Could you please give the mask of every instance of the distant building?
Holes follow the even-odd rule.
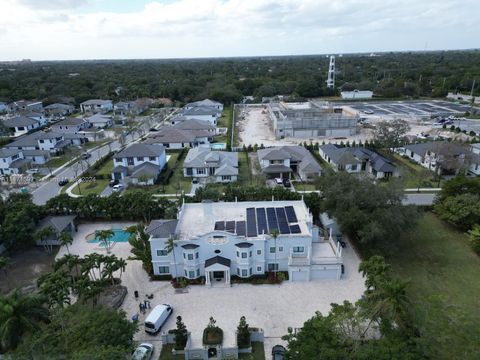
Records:
[[[111,100],[92,99],[81,103],[80,105],[80,109],[82,113],[100,114],[104,114],[110,111],[113,111],[113,104]]]
[[[31,134],[25,135],[20,137],[16,140],[12,142],[5,145],[4,148],[12,149],[27,150],[41,150],[46,151],[50,153],[55,154],[62,151],[67,147],[71,145],[71,141],[65,139],[63,134],[51,132],[38,131]]]
[[[155,182],[166,163],[165,147],[158,145],[152,145],[141,143],[137,143],[129,146],[125,149],[121,151],[114,156],[114,167],[112,171],[112,179],[142,185],[150,185]]]
[[[82,118],[68,118],[51,125],[50,127],[53,132],[64,133],[69,133],[74,134],[79,132],[90,127],[90,123]]]
[[[9,128],[13,132],[13,136],[16,137],[26,134],[30,131],[38,128],[41,126],[39,121],[28,117],[22,116],[18,116],[16,117],[7,119],[3,121],[4,126]]]
[[[397,169],[393,162],[373,151],[362,147],[342,147],[332,144],[327,144],[319,146],[319,155],[336,171],[344,171],[350,173],[357,173],[364,172],[371,175],[377,179],[381,179],[400,176]]]
[[[190,149],[184,161],[183,168],[185,177],[190,177],[207,181],[205,182],[224,183],[233,182],[237,181],[238,173],[238,153],[234,152],[214,151],[208,148],[196,147],[198,148]]]
[[[346,100],[365,99],[369,99],[373,97],[373,92],[371,91],[366,91],[354,90],[352,91],[342,91],[341,94],[342,99]]]
[[[75,110],[75,108],[73,105],[57,103],[56,103],[49,105],[44,108],[46,115],[54,117],[65,116],[72,114]]]
[[[266,105],[268,113],[272,122],[274,132],[277,139],[288,137],[300,138],[333,137],[342,137],[355,135],[357,131],[358,116],[353,116],[343,111],[342,108],[332,106],[327,103],[311,102],[299,103],[286,103],[282,102],[276,103],[270,103]]]
[[[211,99],[205,99],[203,100],[194,102],[186,104],[184,108],[188,110],[189,109],[195,108],[202,107],[212,108],[220,112],[222,112],[224,108],[223,104],[219,102],[210,100]]]
[[[160,131],[151,133],[148,137],[145,143],[150,144],[159,144],[164,146],[168,149],[173,149],[194,148],[201,145],[209,145],[210,143],[209,138],[211,138],[211,134],[207,131],[201,130],[185,130],[176,128],[172,126],[164,126]]]
[[[113,125],[113,121],[111,117],[97,113],[91,116],[90,116],[85,119],[90,125],[92,127],[96,129],[102,129],[110,127]]]
[[[296,173],[303,180],[309,180],[317,176],[320,176],[322,171],[321,167],[311,153],[304,146],[282,146],[263,149],[257,151],[259,162],[263,173],[270,177],[290,178],[292,173]]]
[[[7,105],[7,111],[12,113],[16,113],[28,111],[34,112],[37,111],[43,111],[43,105],[41,101],[37,101],[19,100],[20,101],[15,101]]]
[[[217,121],[221,116],[221,111],[214,107],[200,106],[202,107],[196,107],[185,109],[181,112],[181,115],[190,120],[193,119],[207,121],[216,127]]]

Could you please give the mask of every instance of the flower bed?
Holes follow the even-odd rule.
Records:
[[[203,335],[203,344],[206,345],[218,345],[222,344],[223,340],[223,331],[221,328],[217,327],[208,327],[204,330]]]

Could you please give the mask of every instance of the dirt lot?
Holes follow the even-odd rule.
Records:
[[[35,284],[37,278],[42,274],[50,270],[56,254],[47,254],[42,247],[36,247],[31,249],[20,251],[12,255],[2,254],[2,256],[10,257],[11,265],[7,268],[7,272],[1,271],[0,274],[0,293],[4,294],[16,287],[23,287]]]

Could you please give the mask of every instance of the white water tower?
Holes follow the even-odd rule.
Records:
[[[335,56],[330,56],[329,68],[328,73],[328,77],[326,82],[327,84],[327,88],[334,88],[335,84]]]

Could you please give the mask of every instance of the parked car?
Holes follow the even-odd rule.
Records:
[[[81,156],[82,159],[87,159],[91,157],[92,155],[89,153],[83,153]]]
[[[60,186],[64,186],[64,185],[68,184],[69,180],[66,178],[62,178],[64,179],[60,179],[58,182],[59,187]]]
[[[192,184],[198,184],[198,180],[199,179],[195,178],[192,180]]]
[[[122,184],[117,184],[113,186],[112,191],[119,192],[123,190],[124,189],[124,185]]]
[[[152,128],[149,129],[150,132],[155,132],[159,130],[157,129],[152,127]]]
[[[112,187],[113,187],[119,183],[119,180],[117,179],[113,179],[109,182],[109,186]]]
[[[133,351],[131,359],[134,360],[150,360],[152,356],[154,351],[154,347],[152,344],[148,343],[142,343]]]
[[[164,324],[172,313],[174,309],[168,304],[161,304],[163,305],[158,305],[154,307],[145,320],[144,327],[145,325],[145,332],[152,334],[157,334],[161,329]]]
[[[283,181],[282,178],[275,178],[275,183],[278,185],[283,185]]]
[[[275,345],[272,349],[272,360],[283,360],[285,359],[285,355],[286,349],[281,345]]]
[[[292,186],[290,180],[288,179],[283,179],[283,184],[286,188],[290,188]]]
[[[39,169],[37,168],[31,168],[33,169],[29,169],[25,172],[28,174],[35,174],[39,172]]]

